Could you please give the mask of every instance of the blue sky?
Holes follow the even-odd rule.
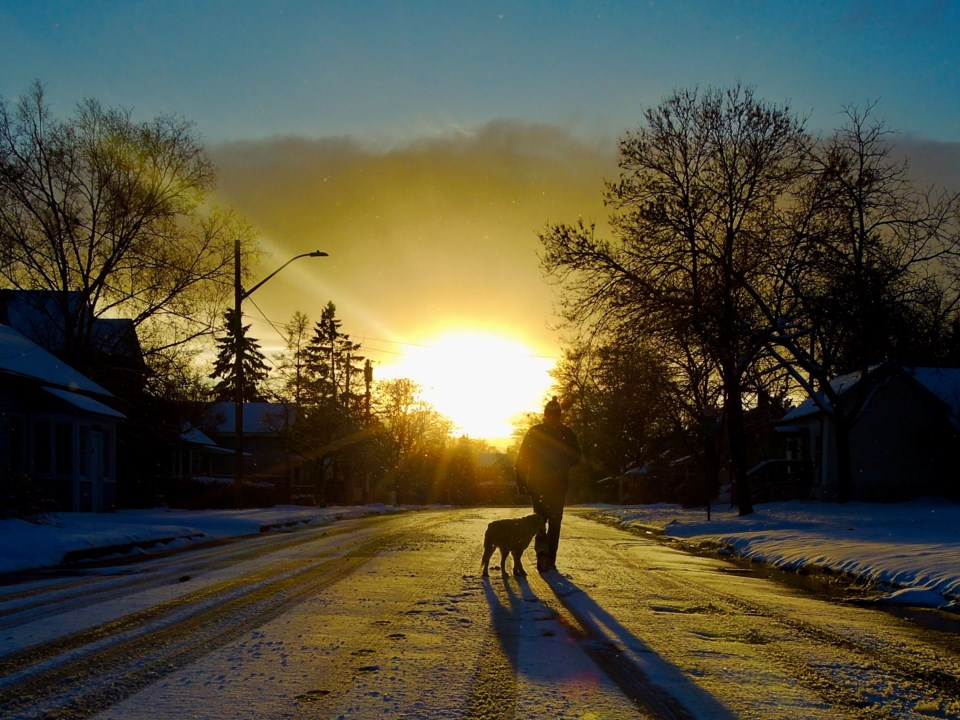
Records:
[[[960,0],[780,2],[755,0],[595,2],[512,2],[208,0],[0,0],[0,96],[13,101],[36,78],[44,84],[55,115],[66,116],[84,97],[131,109],[139,120],[170,112],[192,120],[219,171],[216,201],[236,209],[256,227],[264,252],[253,278],[264,277],[292,255],[318,248],[331,253],[325,260],[297,262],[265,286],[243,307],[266,349],[281,343],[275,327],[299,309],[315,320],[328,300],[335,302],[344,327],[381,369],[461,332],[484,332],[528,346],[538,361],[561,353],[554,313],[555,294],[538,267],[539,233],[550,222],[604,222],[603,181],[616,177],[616,138],[640,124],[643,112],[677,88],[747,84],[769,102],[786,103],[817,133],[828,133],[843,122],[843,107],[876,105],[923,176],[960,186]],[[470,380],[451,373],[454,384],[501,385],[503,379]]]
[[[276,0],[43,2],[0,2],[0,56],[3,96],[16,96],[34,77],[44,81],[56,102],[69,106],[87,95],[150,115],[173,111],[195,121],[210,141],[293,133],[314,136],[361,134],[393,140],[480,124],[497,117],[566,124],[581,132],[618,133],[637,122],[641,110],[678,86],[727,85],[740,79],[771,100],[788,101],[817,126],[831,129],[843,104],[880,100],[885,117],[903,132],[937,140],[960,140],[960,3],[951,0],[899,2],[764,2],[757,0],[694,2],[285,2]]]

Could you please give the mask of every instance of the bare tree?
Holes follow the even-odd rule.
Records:
[[[553,374],[560,396],[573,400],[566,421],[575,429],[583,447],[586,463],[595,478],[619,473],[642,460],[652,451],[658,440],[670,434],[676,391],[671,371],[655,348],[627,342],[608,341],[601,344],[581,343],[566,350]]]
[[[757,305],[771,323],[771,349],[794,379],[833,421],[837,459],[837,499],[844,502],[852,497],[852,478],[849,453],[849,432],[866,399],[867,382],[860,383],[843,398],[831,382],[839,374],[856,373],[866,381],[870,367],[884,361],[936,360],[943,355],[944,336],[960,308],[958,195],[918,188],[911,182],[907,164],[893,161],[889,130],[882,121],[872,118],[872,106],[863,111],[848,107],[846,125],[814,149],[812,170],[794,209],[788,248],[769,257],[779,291],[773,305],[756,295]]]
[[[48,291],[56,300],[57,325],[63,328],[65,354],[82,355],[92,341],[91,319],[104,316],[131,318],[149,352],[157,352],[212,332],[232,285],[233,239],[251,243],[250,230],[233,214],[204,205],[214,182],[214,168],[200,146],[191,123],[171,116],[160,116],[149,122],[136,122],[128,110],[103,108],[96,100],[85,100],[67,120],[57,120],[48,108],[42,86],[37,82],[14,104],[0,102],[0,275],[10,288]]]
[[[305,388],[307,380],[307,347],[309,342],[310,322],[309,317],[301,311],[296,311],[289,322],[283,325],[285,351],[278,356],[278,370],[276,378],[277,392],[278,396],[292,402],[299,410],[305,403]]]
[[[453,426],[452,422],[419,397],[422,388],[408,377],[377,382],[375,395],[378,419],[389,451],[388,470],[394,481],[393,486],[396,502],[401,502],[401,497],[423,495],[423,485],[432,478],[426,476],[428,461],[436,457],[447,447]]]
[[[727,90],[679,91],[645,114],[645,125],[620,141],[620,179],[607,185],[606,200],[611,209],[615,240],[597,239],[592,225],[553,225],[541,234],[543,268],[566,289],[564,312],[570,322],[590,322],[595,330],[642,332],[663,346],[692,347],[709,367],[715,367],[723,390],[723,412],[740,513],[753,512],[748,480],[744,415],[745,378],[765,347],[767,324],[756,308],[750,291],[766,287],[764,262],[769,247],[782,231],[781,204],[802,174],[808,140],[800,120],[786,108],[755,100],[752,90],[739,85]]]

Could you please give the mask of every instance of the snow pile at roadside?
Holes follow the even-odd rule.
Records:
[[[675,505],[625,506],[592,506],[593,511],[621,525],[677,538],[686,546],[716,547],[737,556],[790,571],[807,572],[831,571],[888,592],[883,601],[937,607],[960,605],[960,505],[933,498],[898,504],[842,504],[789,502],[758,505],[753,514],[741,517],[733,507],[712,508],[710,521],[705,508],[685,509]]]
[[[323,524],[342,519],[397,511],[401,508],[380,505],[341,507],[324,507],[280,506],[264,509],[234,510],[175,510],[161,509],[121,511],[114,513],[56,513],[49,524],[35,524],[16,519],[0,520],[0,574],[29,569],[57,566],[66,560],[99,557],[110,554],[142,553],[151,550],[170,550],[181,546],[255,534],[274,529]]]

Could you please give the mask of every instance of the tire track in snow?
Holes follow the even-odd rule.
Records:
[[[469,705],[469,717],[481,720],[512,720],[516,717],[517,681],[515,669],[518,663],[520,638],[517,625],[521,622],[513,597],[509,595],[506,603],[499,597],[489,578],[485,577],[483,581],[484,594],[491,609],[491,631],[486,636],[477,655],[478,674],[471,695]]]
[[[120,575],[90,575],[97,567],[112,566],[105,562],[90,563],[67,572],[78,572],[78,576],[66,582],[0,594],[0,631],[12,627],[126,596],[132,588],[138,592],[163,586],[186,577],[192,578],[210,569],[215,569],[225,564],[252,560],[267,554],[314,542],[319,534],[330,537],[354,531],[357,525],[351,520],[342,525],[309,527],[290,531],[282,535],[241,538],[198,547],[173,550],[146,561],[150,564],[139,567],[133,572]],[[181,557],[186,551],[191,553],[188,558]],[[43,575],[50,575],[52,571],[44,571]]]
[[[63,644],[49,643],[0,660],[0,717],[84,718],[96,714],[198,658],[256,628],[306,599],[352,574],[375,555],[404,537],[411,520],[400,515],[387,531],[374,537],[348,538],[348,546],[335,557],[322,560],[304,560],[306,568],[271,579],[279,571],[271,567],[262,571],[255,587],[250,588],[250,577],[234,579],[187,597],[70,637]],[[199,608],[158,627],[154,623],[183,606]],[[418,524],[440,524],[443,518],[417,519]],[[234,596],[226,596],[231,590],[249,589]]]

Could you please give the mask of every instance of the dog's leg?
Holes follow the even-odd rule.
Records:
[[[494,548],[493,544],[485,541],[484,548],[484,552],[482,560],[482,576],[488,576],[488,564],[493,552]]]
[[[502,575],[507,573],[505,566],[508,555],[509,557],[509,552],[508,548],[502,546],[498,548],[501,554],[501,562],[500,567]]]
[[[525,577],[527,574],[522,565],[521,556],[522,558],[522,551],[514,550],[511,552],[513,559],[513,575],[516,577]]]

